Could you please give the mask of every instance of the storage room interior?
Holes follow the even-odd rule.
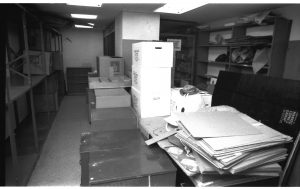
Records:
[[[4,53],[2,57],[3,67],[3,87],[5,102],[5,111],[3,133],[3,152],[1,167],[1,186],[150,186],[189,187],[252,186],[299,186],[300,162],[299,146],[300,134],[300,4],[287,2],[273,3],[227,3],[203,2],[195,0],[179,1],[165,1],[152,2],[102,1],[46,3],[9,3],[0,5],[5,10],[2,40]]]

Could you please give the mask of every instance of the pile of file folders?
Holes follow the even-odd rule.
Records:
[[[189,113],[175,113],[164,120],[169,124],[166,124],[166,131],[177,130],[175,134],[165,139],[158,142],[158,145],[165,150],[190,178],[194,179],[194,184],[200,186],[208,186],[216,184],[219,179],[219,185],[225,186],[244,179],[257,179],[257,177],[277,177],[282,173],[282,168],[279,163],[287,158],[288,154],[284,144],[292,141],[291,137],[283,134],[259,122],[229,106],[217,106],[215,107],[205,108],[201,111]]]

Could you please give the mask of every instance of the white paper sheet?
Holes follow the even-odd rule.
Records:
[[[250,124],[239,117],[238,113],[228,112],[192,112],[194,113],[176,114],[176,115],[194,138],[218,137],[233,136],[250,135],[254,135],[261,134],[261,132]]]
[[[265,48],[261,49],[257,49],[254,57],[253,60],[252,64],[253,68],[253,72],[256,73],[261,69],[268,63],[269,59],[269,48]]]

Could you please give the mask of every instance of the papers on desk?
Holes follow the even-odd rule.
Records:
[[[175,114],[194,138],[213,137],[219,137],[236,136],[247,135],[260,134],[260,131],[247,122],[240,118],[237,113],[222,111],[220,112],[203,112],[183,113],[179,113]]]
[[[191,113],[177,113],[164,120],[173,125],[178,124],[179,129],[175,135],[179,142],[185,146],[184,150],[192,151],[193,158],[198,167],[198,173],[192,177],[200,182],[199,186],[207,185],[211,185],[212,179],[218,180],[226,178],[229,183],[230,179],[239,182],[247,178],[250,179],[254,176],[259,176],[270,177],[279,176],[282,170],[278,162],[285,160],[287,156],[287,149],[281,144],[291,142],[292,138],[277,131],[253,119],[245,114],[235,111],[216,111],[215,106],[213,110],[202,111]],[[184,172],[189,173],[186,169]]]

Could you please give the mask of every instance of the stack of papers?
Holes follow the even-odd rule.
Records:
[[[228,178],[240,180],[254,176],[267,176],[272,177],[281,175],[282,167],[277,163],[287,158],[287,149],[283,147],[284,143],[292,142],[292,138],[277,131],[255,120],[243,113],[231,111],[210,111],[202,112],[184,113],[178,113],[173,115],[165,120],[169,123],[178,126],[180,128],[174,136],[185,146],[184,150],[192,151],[192,156],[198,167],[198,173],[192,175],[200,182],[199,186],[205,183],[209,185],[213,179],[217,180],[221,178]]]

